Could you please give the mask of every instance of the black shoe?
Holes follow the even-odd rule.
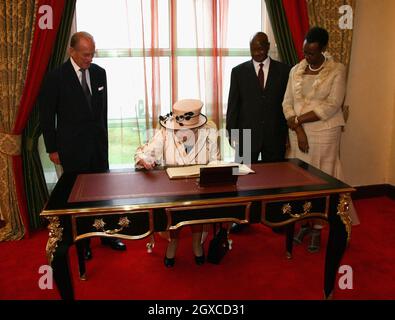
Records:
[[[205,257],[204,253],[200,256],[195,256],[195,262],[197,265],[201,265],[204,264],[205,261]]]
[[[244,230],[245,225],[241,224],[239,224],[233,223],[232,227],[230,229],[230,233],[239,233],[243,228]]]
[[[304,237],[311,234],[312,230],[310,226],[308,225],[302,225],[298,233],[293,239],[293,240],[295,244],[302,244]]]
[[[84,259],[87,260],[91,260],[92,258],[92,252],[90,247],[86,247],[84,251],[85,251],[84,254]]]
[[[175,263],[175,259],[174,257],[172,258],[167,258],[165,255],[164,261],[164,265],[168,268],[173,267]]]
[[[126,249],[126,245],[119,239],[111,238],[107,238],[103,237],[101,238],[101,242],[103,245],[107,245],[111,247],[112,249],[120,251],[125,251]]]
[[[313,229],[311,235],[311,240],[310,244],[307,249],[310,253],[316,253],[320,251],[321,233],[322,232],[318,229]]]

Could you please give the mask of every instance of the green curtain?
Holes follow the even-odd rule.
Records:
[[[42,132],[39,124],[38,101],[33,108],[22,138],[22,153],[25,187],[31,229],[36,229],[42,227],[42,222],[39,215],[49,196],[48,191],[38,150],[38,140]],[[66,3],[53,52],[49,63],[47,71],[49,71],[63,63],[67,48],[69,39],[71,26],[75,9],[76,0],[71,0]]]
[[[286,17],[285,11],[283,6],[282,1],[276,0],[265,0],[267,10],[271,23],[273,31],[277,45],[280,57],[283,62],[293,66],[299,62],[295,47],[294,46],[292,35],[289,28]]]

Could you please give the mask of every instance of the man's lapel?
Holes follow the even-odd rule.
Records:
[[[277,68],[277,66],[273,60],[271,58],[270,62],[269,69],[265,86],[264,91],[270,90],[270,89],[274,84],[276,73],[278,77]]]
[[[97,93],[98,88],[97,81],[97,76],[94,69],[93,68],[89,68],[90,80],[91,87],[92,99],[91,103],[92,105],[92,110],[96,105]]]
[[[250,83],[256,87],[255,89],[257,90],[261,90],[261,89],[258,77],[256,73],[255,68],[253,62],[253,60],[250,60],[249,64],[247,66],[247,72]]]

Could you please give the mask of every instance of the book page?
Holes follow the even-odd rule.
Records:
[[[251,168],[244,164],[240,164],[232,162],[228,162],[217,160],[218,161],[213,161],[208,164],[207,167],[220,167],[233,166],[237,165],[238,167],[238,175],[245,175],[251,173],[255,173]]]
[[[200,173],[200,169],[201,167],[205,167],[205,165],[195,165],[191,166],[184,166],[169,168],[165,169],[170,179],[189,178],[195,177],[199,177]]]

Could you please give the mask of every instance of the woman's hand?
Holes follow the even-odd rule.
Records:
[[[295,131],[297,135],[298,145],[299,149],[303,152],[307,154],[309,150],[309,146],[307,136],[302,126],[298,126]]]
[[[292,116],[294,117],[290,117],[287,121],[287,125],[291,130],[295,130],[299,125],[298,123],[295,123],[295,120],[296,116]]]
[[[156,162],[150,163],[147,162],[141,159],[136,163],[136,165],[141,166],[142,166],[146,169],[149,170],[153,169],[156,165]]]

